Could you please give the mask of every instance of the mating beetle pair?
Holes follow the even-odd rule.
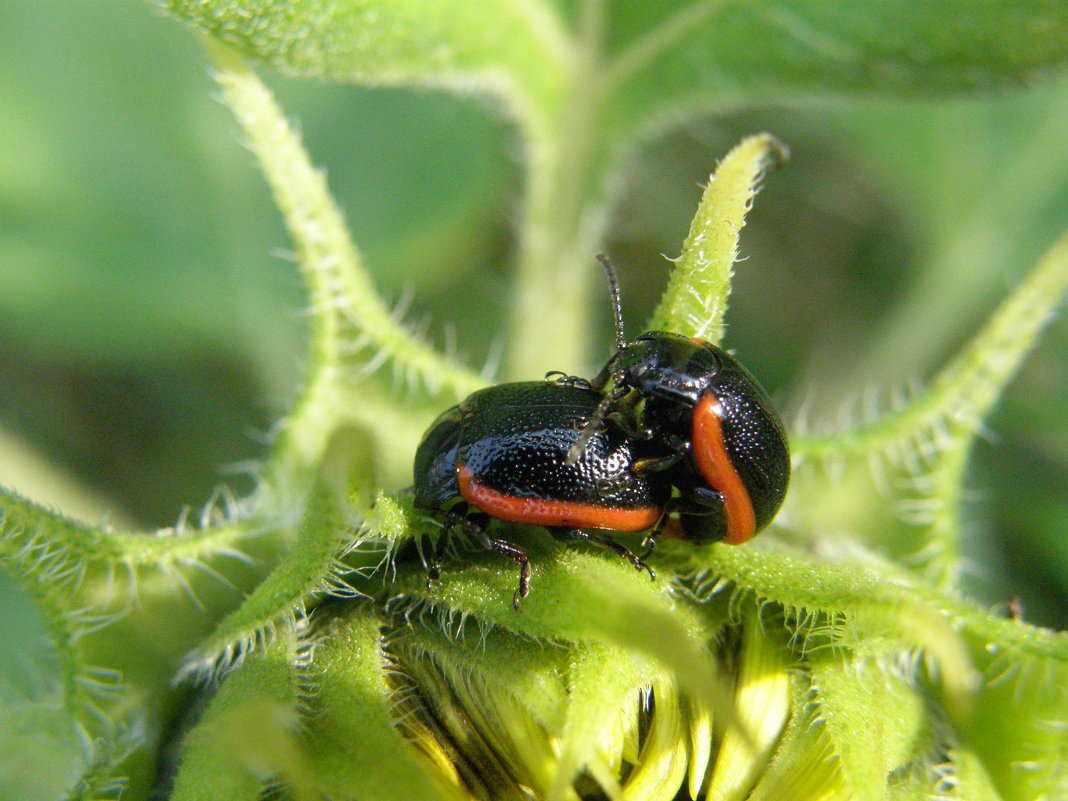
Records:
[[[415,505],[432,511],[445,525],[428,573],[428,586],[437,576],[450,529],[458,526],[485,546],[520,565],[519,585],[513,597],[514,608],[528,594],[531,570],[527,550],[488,533],[489,518],[544,526],[561,539],[589,541],[614,551],[641,570],[653,571],[621,544],[588,530],[647,533],[642,545],[651,546],[676,515],[680,537],[700,545],[714,541],[743,544],[769,523],[783,502],[789,478],[789,453],[784,427],[761,386],[736,360],[715,345],[667,332],[650,332],[627,344],[623,336],[618,287],[608,259],[600,257],[608,274],[616,323],[617,352],[592,380],[551,373],[545,381],[504,384],[478,391],[440,416],[427,430],[415,456]]]

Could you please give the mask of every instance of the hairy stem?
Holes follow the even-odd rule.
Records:
[[[589,321],[596,251],[601,243],[606,223],[606,190],[603,185],[605,88],[602,79],[602,17],[595,2],[586,4],[564,73],[562,99],[556,109],[529,126],[527,198],[520,230],[517,285],[509,348],[505,362],[506,378],[534,377],[548,370],[582,371],[589,357],[587,343],[591,341]]]

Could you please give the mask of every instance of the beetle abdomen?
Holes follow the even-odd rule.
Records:
[[[595,434],[574,463],[567,461],[568,452],[599,404],[601,394],[587,389],[540,382],[496,386],[474,394],[460,406],[463,422],[457,463],[460,492],[469,503],[500,519],[555,527],[592,528],[632,531],[647,529],[655,523],[667,498],[666,489],[656,488],[632,470],[634,458],[628,437],[610,423]]]
[[[439,416],[428,429],[418,447],[414,462],[414,501],[416,506],[429,509],[442,509],[460,495],[456,479],[456,465],[459,442],[461,413],[459,406],[454,406]]]

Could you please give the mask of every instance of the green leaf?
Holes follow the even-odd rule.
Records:
[[[78,734],[84,753],[79,762],[84,771],[79,780],[86,788],[109,787],[124,774],[134,787],[146,782],[160,730],[145,723],[166,715],[186,693],[170,684],[181,652],[192,647],[219,613],[230,607],[249,578],[245,568],[250,530],[236,524],[198,530],[167,530],[149,534],[118,533],[91,527],[63,518],[13,494],[0,490],[0,562],[35,605],[56,665],[42,670],[42,679],[58,684],[57,698],[37,701],[45,709],[58,705],[71,732]],[[271,529],[261,529],[252,550],[268,561],[279,545]],[[233,584],[219,573],[221,569],[234,577]]]
[[[558,79],[568,44],[552,11],[539,2],[515,3],[508,0],[489,0],[477,3],[400,0],[372,3],[356,0],[342,2],[259,0],[237,6],[224,0],[166,0],[165,5],[177,15],[243,53],[292,74],[374,84],[452,85],[467,88],[481,84],[508,91],[519,86],[528,98],[547,98]]]
[[[960,769],[968,784],[990,782],[1004,801],[1064,797],[1068,790],[1068,655],[1068,635],[1056,634],[1002,619],[1001,625],[1018,636],[1043,638],[1061,646],[1060,653],[1045,655],[1020,649],[1010,636],[986,639],[972,632],[973,652],[983,668],[984,686],[976,701],[975,713],[966,721],[961,745]]]
[[[937,665],[944,692],[943,703],[955,714],[962,715],[969,707],[978,678],[962,639],[953,629],[955,622],[937,606],[944,601],[918,583],[908,584],[898,576],[892,578],[864,565],[821,563],[810,557],[771,552],[752,544],[744,548],[716,544],[681,555],[689,564],[689,572],[698,572],[698,589],[705,577],[717,583],[727,581],[737,586],[736,593],[753,594],[759,602],[772,601],[783,607],[789,620],[798,625],[803,648],[824,644],[842,644],[852,648],[885,650],[888,644],[884,639],[926,649]],[[977,617],[970,609],[968,617]]]
[[[227,615],[186,659],[179,678],[194,675],[205,679],[240,662],[256,649],[269,644],[279,630],[294,630],[306,614],[307,608],[318,596],[334,595],[355,598],[359,593],[342,578],[350,569],[339,557],[354,544],[354,531],[360,525],[357,516],[367,503],[358,504],[361,488],[366,496],[369,490],[365,453],[359,433],[344,427],[334,433],[322,464],[319,477],[310,494],[306,514],[293,546],[236,609]]]
[[[298,135],[291,129],[267,88],[234,52],[209,41],[206,46],[217,70],[216,78],[263,168],[299,254],[313,319],[310,368],[304,391],[276,447],[265,475],[277,492],[302,483],[295,471],[313,470],[333,429],[349,416],[374,431],[380,424],[373,397],[366,403],[343,403],[347,383],[374,370],[387,357],[396,361],[398,370],[420,379],[434,392],[445,390],[459,399],[484,384],[480,379],[449,363],[400,325],[376,291],[354,245],[342,215],[330,195],[323,174],[314,169]]]
[[[307,699],[313,714],[308,723],[307,741],[309,754],[324,793],[332,798],[379,799],[383,801],[417,799],[432,801],[441,798],[425,764],[400,734],[392,713],[394,703],[388,676],[392,668],[381,653],[381,623],[367,607],[349,607],[345,616],[331,618],[317,634],[320,639],[314,650],[314,669],[318,678],[313,697]]]
[[[672,109],[796,98],[798,92],[895,92],[926,93],[1023,82],[1064,68],[1068,60],[1068,11],[1058,4],[993,0],[979,4],[964,0],[930,3],[895,0],[857,4],[829,3],[819,0],[735,2],[728,0],[658,1],[614,4],[608,35],[607,82],[616,86],[620,100],[615,122],[625,128],[637,128]]]
[[[299,676],[294,666],[295,642],[291,636],[281,636],[274,641],[266,652],[245,663],[240,670],[230,675],[212,699],[201,717],[185,736],[181,748],[181,762],[175,780],[172,798],[176,801],[194,801],[222,797],[236,801],[256,801],[262,789],[280,781],[289,784],[294,797],[300,801],[310,801],[312,780],[305,755],[297,734],[298,718],[295,707],[299,689]]]
[[[543,86],[552,84],[572,55],[569,38],[598,33],[602,57],[609,67],[605,83],[616,86],[620,95],[638,98],[645,119],[652,109],[734,98],[744,91],[749,98],[796,89],[819,91],[829,89],[923,91],[967,88],[1027,80],[1065,65],[1068,13],[1049,3],[994,0],[978,5],[961,0],[930,5],[897,0],[847,8],[814,0],[738,3],[718,0],[580,3],[576,32],[570,31],[555,5],[545,2],[512,3],[496,0],[473,4],[455,0],[393,0],[379,3],[259,0],[236,7],[222,0],[169,0],[164,4],[175,14],[249,54],[294,74],[377,83],[446,83],[464,76],[496,83],[505,75],[535,98]]]
[[[512,596],[517,572],[497,565],[486,566],[483,560],[470,560],[460,569],[446,565],[441,578],[427,599],[424,574],[418,569],[398,573],[396,589],[439,608],[442,615],[468,616],[532,638],[603,643],[652,658],[673,673],[683,690],[714,702],[723,700],[723,689],[715,682],[711,661],[703,646],[711,634],[706,626],[690,609],[673,606],[659,583],[650,582],[645,575],[637,575],[631,566],[572,549],[553,547],[554,558],[543,558],[540,550],[532,553],[533,574],[530,596],[524,600],[520,613],[516,613],[508,601]]]
[[[958,0],[949,8],[901,1],[847,8],[814,0],[743,3],[711,0],[579,4],[573,18],[562,19],[559,8],[542,1],[470,3],[459,0],[392,0],[380,3],[264,0],[237,8],[223,0],[167,2],[174,13],[221,41],[288,72],[374,84],[432,84],[488,90],[506,98],[521,125],[529,168],[529,184],[520,232],[519,277],[506,370],[517,379],[552,369],[578,370],[585,356],[594,252],[601,247],[616,173],[638,134],[693,110],[808,90],[814,92],[955,89],[1021,80],[1068,64],[1068,14],[1039,2],[992,1],[980,8]],[[544,327],[542,316],[548,308],[554,311],[554,326]]]
[[[767,168],[786,159],[788,154],[785,147],[767,133],[746,138],[726,156],[711,177],[704,191],[679,257],[649,328],[677,332],[719,344],[723,339],[724,321],[734,264],[738,257],[738,243],[741,230]]]
[[[611,747],[613,731],[621,728],[621,717],[625,716],[628,706],[635,703],[639,692],[653,681],[656,672],[647,660],[634,659],[619,649],[600,643],[593,643],[574,652],[570,663],[567,712],[562,732],[562,746],[556,775],[547,799],[558,801],[564,798],[576,775],[593,761],[599,746],[608,754],[618,753],[621,749]],[[663,707],[670,709],[678,705],[665,699],[657,699]]]
[[[843,783],[852,796],[873,801],[886,797],[888,780],[892,771],[904,765],[913,757],[924,716],[923,700],[917,691],[882,665],[870,660],[852,660],[841,654],[823,652],[810,657],[813,687],[813,702],[817,707],[817,714],[837,757]]]

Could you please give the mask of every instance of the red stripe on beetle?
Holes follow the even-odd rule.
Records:
[[[662,515],[662,511],[655,507],[624,508],[599,506],[572,502],[512,496],[484,485],[476,479],[466,465],[460,464],[457,468],[457,476],[461,495],[467,502],[491,516],[505,521],[553,527],[581,529],[591,528],[626,532],[647,530],[652,527]]]
[[[724,542],[731,544],[743,543],[754,537],[756,524],[753,506],[745,485],[733,466],[725,444],[721,423],[722,408],[719,400],[713,392],[709,391],[701,398],[693,414],[692,447],[699,471],[708,485],[723,495],[727,528]]]

